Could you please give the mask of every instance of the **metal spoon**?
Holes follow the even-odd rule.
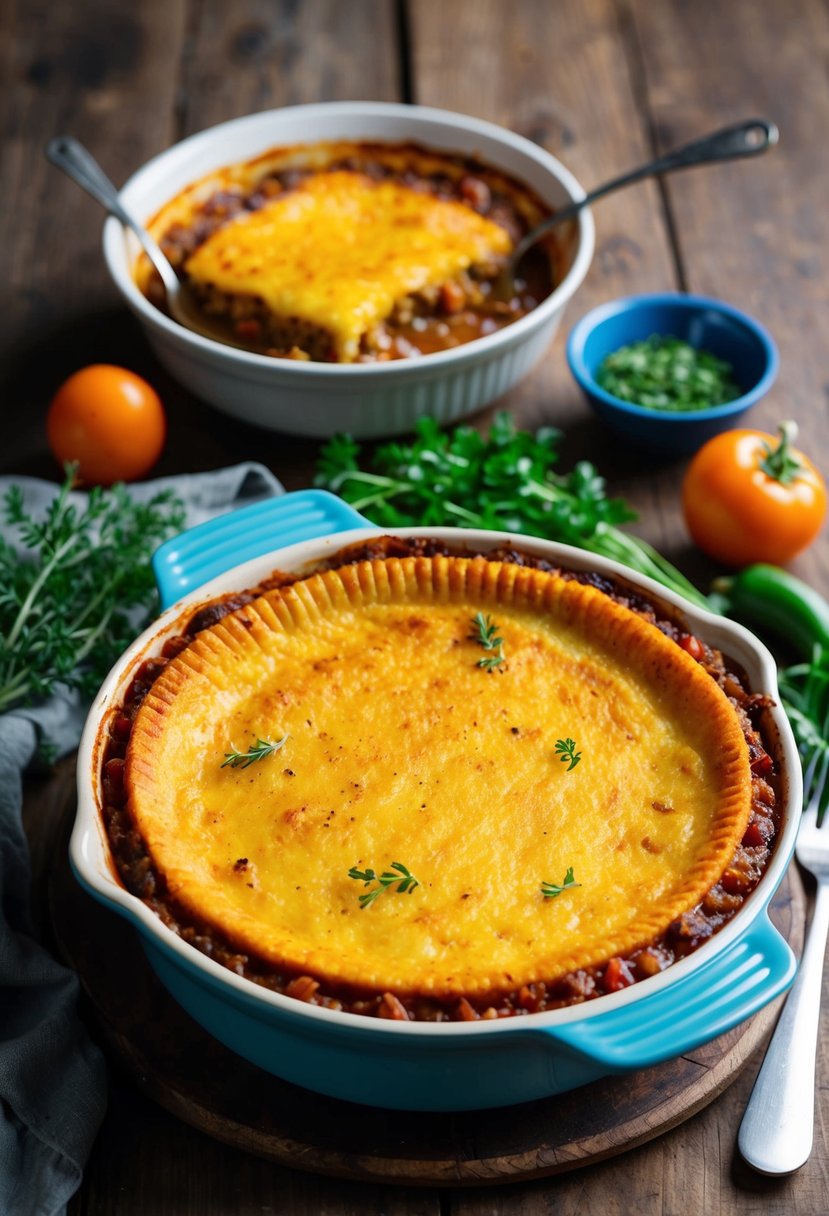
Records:
[[[500,299],[511,299],[515,291],[515,272],[521,260],[530,248],[554,227],[577,215],[581,210],[609,193],[648,177],[687,167],[760,154],[778,142],[779,132],[775,124],[764,119],[753,119],[720,130],[657,158],[594,189],[583,198],[562,208],[536,226],[519,241],[511,252],[493,287],[493,294]]]
[[[172,318],[186,328],[226,344],[236,345],[218,326],[212,327],[190,295],[186,286],[179,279],[172,265],[150,233],[124,208],[117,189],[85,147],[72,137],[60,136],[49,141],[45,150],[46,157],[105,207],[107,211],[135,234],[142,248],[159,275],[165,290],[167,307]]]

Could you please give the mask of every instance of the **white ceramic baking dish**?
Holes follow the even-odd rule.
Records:
[[[801,799],[800,764],[783,710],[767,711],[783,785],[783,827],[767,872],[734,919],[689,957],[619,993],[560,1010],[500,1020],[441,1024],[389,1021],[318,1008],[262,988],[220,966],[171,931],[117,879],[100,811],[101,725],[110,706],[118,701],[140,662],[155,654],[197,604],[228,592],[254,586],[273,570],[304,571],[341,547],[377,532],[340,500],[322,491],[301,491],[216,519],[162,546],[154,563],[164,602],[172,605],[117,662],[93,705],[80,746],[78,766],[78,814],[71,841],[71,862],[79,880],[98,900],[134,924],[156,973],[188,1012],[226,1045],[270,1072],[319,1092],[382,1106],[429,1110],[474,1109],[544,1098],[609,1074],[643,1068],[689,1051],[747,1018],[789,986],[796,968],[791,950],[768,920],[768,904],[792,856]],[[569,547],[522,536],[448,528],[402,529],[399,535],[427,535],[483,552],[508,542],[574,570],[592,569],[624,580],[677,609],[692,631],[736,660],[745,669],[752,689],[776,697],[776,666],[767,649],[744,628],[686,603],[657,584],[612,562]]]
[[[592,259],[595,238],[592,216],[584,210],[579,216],[567,272],[550,295],[525,317],[497,332],[458,347],[417,358],[372,364],[323,364],[271,358],[230,347],[183,328],[149,302],[135,284],[132,269],[138,246],[115,219],[106,220],[103,238],[105,260],[116,287],[141,324],[157,356],[175,378],[201,398],[226,413],[263,427],[306,436],[326,437],[343,430],[362,438],[410,431],[418,418],[428,414],[444,424],[474,412],[511,389],[543,356],[560,322],[565,306],[583,280]],[[503,128],[463,115],[425,107],[369,102],[342,102],[293,107],[246,116],[203,131],[161,153],[136,172],[120,191],[123,204],[144,223],[183,188],[217,169],[246,160],[275,147],[345,139],[417,143],[428,148],[474,156],[524,182],[554,209],[584,196],[584,190],[568,170],[542,148]]]

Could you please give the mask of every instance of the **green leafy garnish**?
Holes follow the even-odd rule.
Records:
[[[782,703],[794,733],[803,764],[804,774],[811,775],[811,782],[804,787],[804,803],[819,789],[818,822],[822,823],[829,809],[829,781],[825,778],[829,763],[829,652],[816,644],[810,662],[799,663],[778,671],[778,682]]]
[[[377,887],[363,894],[359,898],[360,908],[368,908],[382,894],[387,890],[392,890],[396,889],[397,893],[411,893],[420,885],[418,881],[411,873],[406,866],[398,862],[392,862],[390,871],[385,871],[379,875],[371,868],[361,871],[355,866],[348,871],[349,878],[361,881],[367,886],[374,882],[378,883]]]
[[[3,524],[17,529],[22,554],[4,537],[0,537],[0,713],[16,706],[29,706],[52,694],[59,685],[79,690],[84,697],[93,696],[114,662],[158,608],[158,597],[149,560],[157,545],[184,526],[185,507],[171,491],[161,491],[144,504],[133,500],[123,485],[91,489],[82,508],[70,499],[75,469],[67,465],[66,480],[40,521],[27,512],[21,487],[12,485],[2,499]]]
[[[575,882],[573,866],[567,869],[562,885],[549,882],[542,882],[540,888],[542,894],[545,899],[551,899],[558,896],[568,889],[580,887],[580,883]]]
[[[574,740],[570,738],[558,739],[555,744],[555,751],[558,755],[561,761],[568,764],[567,772],[571,771],[579,762],[581,758],[581,752],[575,752],[576,744]]]
[[[506,661],[503,649],[503,638],[498,635],[498,627],[488,615],[478,612],[472,619],[472,626],[473,632],[469,635],[470,639],[487,651],[492,652],[489,656],[479,659],[476,665],[490,671],[494,670]]]
[[[731,365],[706,350],[696,348],[676,337],[653,335],[647,339],[631,343],[606,356],[595,375],[600,387],[620,400],[663,412],[692,412],[723,404],[742,396],[742,390],[734,379]]]
[[[231,743],[231,750],[225,753],[225,758],[220,767],[247,768],[252,764],[269,756],[280,750],[290,738],[287,734],[275,741],[270,741],[260,738],[244,753],[237,751]]]
[[[700,592],[647,542],[621,531],[616,525],[637,518],[624,501],[606,496],[604,480],[590,463],[581,460],[568,475],[554,472],[560,433],[548,427],[533,433],[516,429],[509,414],[497,413],[486,437],[467,425],[442,432],[432,417],[419,419],[412,444],[391,443],[380,446],[371,458],[371,469],[359,468],[360,446],[348,436],[338,434],[323,447],[314,483],[338,494],[374,523],[390,528],[414,525],[447,525],[517,532],[568,543],[618,561],[704,606],[706,602]]]

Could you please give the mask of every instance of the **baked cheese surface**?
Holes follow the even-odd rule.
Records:
[[[335,170],[315,174],[254,212],[235,217],[214,232],[187,260],[185,267],[189,279],[229,295],[260,298],[273,316],[316,326],[330,333],[338,361],[353,361],[359,353],[361,336],[390,315],[396,302],[421,289],[443,283],[475,263],[509,251],[512,242],[503,228],[460,203],[442,200],[393,180],[375,182],[359,172]]]
[[[271,591],[203,632],[165,668],[138,712],[129,745],[126,772],[130,811],[173,898],[253,956],[275,966],[369,991],[472,996],[548,980],[646,944],[703,896],[728,863],[749,819],[751,786],[747,747],[736,714],[714,680],[660,631],[594,588],[551,574],[478,559],[437,557],[366,561]],[[349,869],[386,871],[401,862],[420,883],[410,894],[390,888],[363,909],[358,900],[368,889]],[[504,664],[487,672],[472,624],[476,612],[488,614],[503,639]],[[228,751],[288,736],[280,750],[243,768],[221,767]],[[581,758],[573,769],[555,751],[557,740],[572,739]],[[545,900],[542,883],[562,884],[570,867],[576,884]]]

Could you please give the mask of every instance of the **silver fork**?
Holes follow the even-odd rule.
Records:
[[[813,1141],[815,1068],[824,954],[829,926],[829,813],[825,817],[826,822],[818,826],[818,805],[829,774],[829,750],[820,757],[817,749],[804,775],[804,789],[813,791],[803,814],[796,845],[797,861],[818,880],[814,910],[796,977],[775,1030],[744,1115],[738,1138],[740,1152],[749,1165],[765,1175],[784,1175],[799,1169],[810,1156]]]

